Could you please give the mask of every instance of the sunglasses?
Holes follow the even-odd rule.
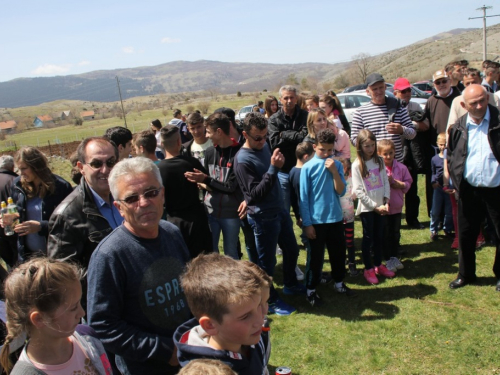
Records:
[[[97,159],[92,160],[90,163],[84,163],[90,166],[93,169],[98,170],[96,169],[101,169],[104,164],[106,164],[107,167],[111,169],[112,168],[116,165],[117,161],[115,158],[111,158],[105,161],[104,161]]]
[[[441,79],[443,80],[438,80],[434,82],[436,85],[440,85],[445,84],[450,80],[447,79]]]
[[[117,201],[124,202],[129,205],[132,204],[137,203],[140,199],[141,196],[148,200],[153,199],[157,197],[161,191],[161,187],[157,189],[153,189],[146,191],[142,194],[137,194],[131,195],[123,199],[117,199]]]
[[[261,142],[261,141],[266,139],[268,138],[268,134],[267,134],[264,136],[260,136],[254,137],[247,133],[246,133],[248,137],[249,137],[255,141],[256,142]]]
[[[403,94],[405,94],[411,92],[411,88],[409,88],[399,91]]]

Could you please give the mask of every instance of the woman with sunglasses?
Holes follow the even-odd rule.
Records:
[[[18,237],[18,250],[20,258],[25,260],[34,255],[45,254],[48,234],[48,221],[53,211],[65,197],[71,193],[73,189],[69,183],[62,178],[52,173],[49,168],[47,159],[40,151],[33,147],[23,147],[16,154],[14,159],[20,174],[13,182],[12,197],[18,208],[20,222],[15,226],[14,230]]]

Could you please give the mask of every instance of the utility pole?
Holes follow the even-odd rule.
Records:
[[[482,5],[484,6],[476,9],[477,10],[482,10],[483,12],[483,16],[481,17],[470,17],[469,20],[482,18],[483,20],[483,61],[487,59],[487,51],[486,32],[486,18],[489,17],[495,17],[500,16],[500,15],[493,15],[487,16],[486,14],[486,10],[492,8],[492,6],[488,6]]]
[[[116,78],[116,79],[119,92],[120,99],[121,103],[123,118],[124,118],[125,128],[127,128],[126,116],[125,115],[123,103],[121,93],[118,77],[117,75]]]

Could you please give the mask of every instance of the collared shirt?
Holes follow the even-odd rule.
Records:
[[[483,79],[481,85],[486,88],[489,93],[493,93],[497,91],[497,84],[495,81],[492,86],[485,80],[487,79]]]
[[[490,112],[488,108],[482,121],[479,125],[473,122],[469,113],[467,116],[467,123],[466,123],[468,134],[467,155],[464,172],[464,177],[469,184],[476,187],[496,187],[500,186],[500,166],[491,149],[488,139],[488,131],[490,119]]]
[[[104,217],[108,222],[111,228],[114,229],[123,223],[123,219],[116,207],[113,204],[113,199],[110,193],[110,205],[106,202],[89,186],[94,198],[94,200],[99,211]]]

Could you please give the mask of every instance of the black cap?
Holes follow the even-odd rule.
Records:
[[[368,87],[376,83],[381,82],[385,82],[385,81],[382,75],[378,73],[373,73],[369,75],[368,75],[365,82]]]

